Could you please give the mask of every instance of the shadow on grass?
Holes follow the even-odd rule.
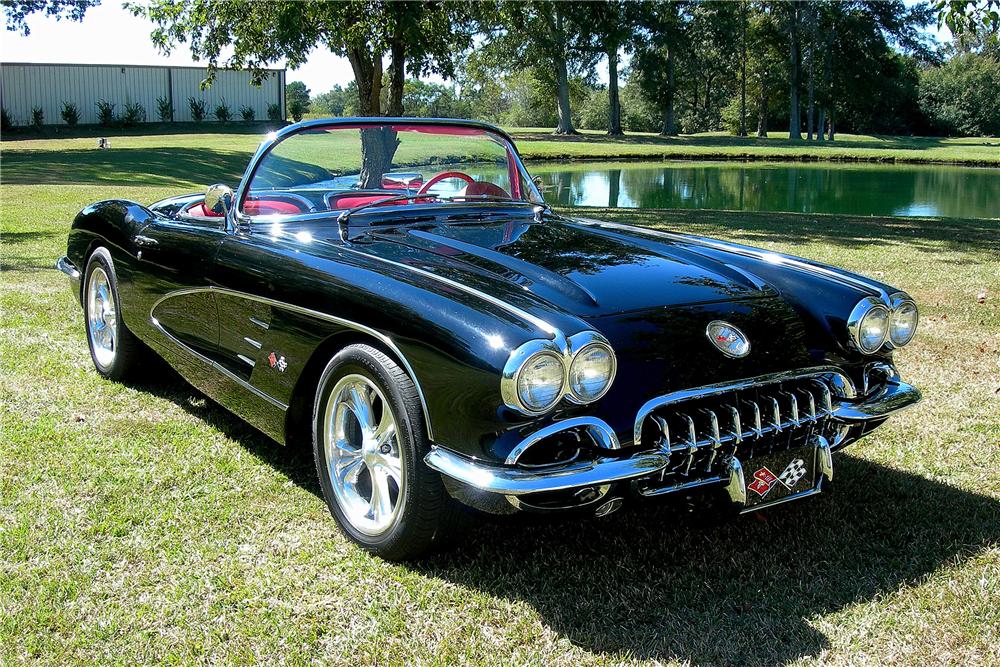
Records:
[[[901,244],[922,252],[939,253],[943,248],[963,252],[963,263],[973,263],[975,255],[983,255],[985,261],[992,261],[1000,250],[1000,234],[997,220],[983,219],[878,217],[792,213],[727,211],[696,209],[625,210],[621,209],[573,208],[560,211],[568,217],[578,216],[684,233],[727,238],[749,245],[771,243],[795,246],[817,243],[848,249],[857,249],[874,245]]]
[[[414,571],[496,597],[528,603],[547,627],[586,650],[615,659],[624,654],[647,660],[729,664],[781,664],[820,655],[830,642],[812,620],[915,586],[942,567],[950,567],[1000,543],[1000,501],[843,454],[835,456],[835,493],[720,525],[708,525],[696,515],[688,519],[669,504],[639,504],[603,519],[538,520],[528,517],[500,519],[484,516],[456,549],[410,565]],[[141,388],[171,400],[226,434],[299,486],[320,497],[311,452],[281,447],[211,401],[191,400],[195,392],[172,372]]]
[[[717,135],[680,135],[671,137],[656,135],[638,135],[630,134],[625,137],[617,137],[599,134],[556,135],[546,131],[526,131],[514,129],[510,132],[516,141],[552,141],[562,143],[601,143],[689,147],[755,148],[762,147],[778,148],[841,149],[889,149],[922,150],[963,145],[948,143],[944,137],[909,137],[883,136],[868,140],[837,139],[832,142],[810,141],[771,137],[766,138]],[[981,145],[991,145],[991,141],[984,139]]]
[[[235,151],[223,151],[207,148],[113,148],[109,150],[73,150],[69,151],[31,150],[6,152],[3,157],[4,183],[19,185],[84,183],[150,186],[176,186],[186,184],[202,185],[217,182],[238,183],[249,160],[251,154]]]

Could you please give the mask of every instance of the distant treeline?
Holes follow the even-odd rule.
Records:
[[[926,5],[905,6],[902,2],[693,2],[673,3],[617,2],[589,3],[525,3],[521,16],[561,26],[567,74],[565,104],[561,104],[559,77],[553,75],[552,58],[537,58],[534,65],[524,66],[529,45],[515,41],[509,31],[484,31],[472,40],[475,47],[460,54],[449,86],[409,78],[403,88],[402,104],[406,115],[478,118],[509,126],[641,131],[668,134],[724,130],[737,134],[789,129],[791,136],[832,138],[835,133],[1000,135],[1000,62],[996,43],[972,31],[961,42],[941,47],[930,42],[924,30],[936,18]],[[312,112],[337,116],[360,114],[356,82],[302,100]],[[597,83],[597,66],[612,59],[628,63],[620,72],[625,83],[618,91]],[[560,106],[568,112],[569,123],[560,123]],[[384,99],[391,90],[387,80],[381,91]]]

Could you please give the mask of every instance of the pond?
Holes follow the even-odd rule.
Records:
[[[545,198],[552,205],[639,208],[686,208],[892,216],[936,216],[982,218],[1000,218],[1000,169],[933,165],[888,165],[821,163],[711,162],[672,161],[616,163],[585,162],[567,163],[529,163],[529,171],[543,180]]]

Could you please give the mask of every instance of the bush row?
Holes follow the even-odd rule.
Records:
[[[116,113],[116,105],[103,99],[96,103],[98,122],[103,127],[132,127],[147,120],[147,112],[143,105],[137,102],[127,102],[122,108],[120,113]],[[190,96],[187,101],[193,122],[203,122],[209,116],[209,110],[205,101]],[[60,115],[67,126],[76,126],[80,119],[80,111],[76,104],[63,101]],[[219,123],[227,123],[234,119],[234,112],[224,99],[210,113]],[[160,122],[171,122],[174,110],[169,100],[161,96],[157,101],[156,114]],[[41,129],[45,122],[45,116],[42,108],[35,105],[32,109],[29,125],[36,129]],[[1,108],[0,119],[4,131],[14,128],[16,122],[6,108]],[[276,122],[282,121],[282,114],[279,104],[269,104],[267,111],[268,120]],[[249,106],[242,106],[239,110],[239,116],[242,121],[249,122],[255,121],[255,110]]]

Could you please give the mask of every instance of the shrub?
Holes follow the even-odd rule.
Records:
[[[308,108],[309,107],[298,100],[293,100],[288,105],[288,113],[292,116],[293,121],[297,122],[301,121]]]
[[[249,106],[242,106],[240,110],[240,114],[243,121],[250,122],[255,121],[255,112],[253,108]]]
[[[231,110],[224,98],[219,105],[215,107],[214,114],[217,120],[222,123],[228,122],[231,118]]]
[[[35,129],[40,130],[44,123],[44,113],[42,107],[32,107],[32,120],[31,124]]]
[[[0,108],[0,131],[9,131],[13,129],[14,123],[12,118],[10,114],[6,108]]]
[[[98,111],[98,120],[101,125],[107,127],[112,127],[115,123],[115,117],[114,113],[115,105],[102,99],[97,102],[96,104]]]
[[[75,126],[79,121],[79,112],[77,106],[74,104],[63,101],[62,105],[61,116],[64,122],[69,126]]]
[[[161,122],[168,122],[172,120],[173,110],[171,103],[167,98],[159,97],[157,100],[157,113],[158,117]]]
[[[132,102],[125,105],[122,120],[123,125],[127,127],[131,127],[146,121],[146,111],[140,103],[136,102]]]
[[[189,96],[188,101],[193,122],[202,122],[206,115],[206,104],[204,100],[199,100]]]
[[[275,103],[276,104],[269,104],[267,110],[268,119],[275,122],[279,122],[283,120],[280,105]]]

